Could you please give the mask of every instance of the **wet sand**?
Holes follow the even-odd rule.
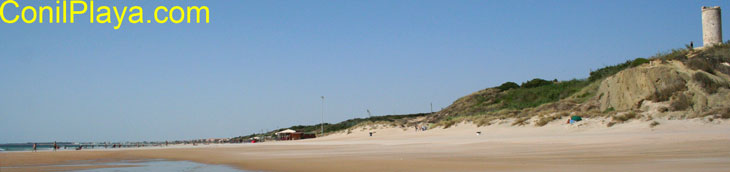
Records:
[[[660,121],[661,125],[651,128],[648,121],[636,121],[605,128],[605,121],[590,119],[579,125],[569,125],[556,121],[544,127],[525,126],[517,127],[509,125],[509,121],[485,127],[463,124],[447,129],[435,129],[424,132],[414,132],[413,128],[404,129],[384,127],[355,129],[350,134],[342,133],[316,139],[293,141],[250,144],[237,144],[190,146],[172,146],[168,148],[157,148],[44,152],[22,152],[0,153],[0,171],[26,171],[53,170],[53,164],[72,164],[96,162],[111,162],[125,160],[163,159],[192,161],[201,163],[226,165],[247,170],[280,171],[730,171],[730,123],[726,120],[716,120],[712,122],[693,120]],[[376,132],[372,138],[366,134],[371,131]],[[475,131],[482,131],[483,135],[477,136]]]

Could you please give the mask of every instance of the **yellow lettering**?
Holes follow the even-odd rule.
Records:
[[[195,10],[196,14],[196,23],[200,23],[200,14],[201,10],[205,10],[206,19],[206,23],[209,23],[209,8],[206,6],[201,7],[193,6],[188,6],[187,9],[187,23],[188,23],[192,22],[189,20],[191,19],[190,15],[193,10]]]
[[[100,13],[96,18],[97,22],[100,23],[111,23],[110,11],[111,11],[109,7],[107,6],[102,6],[96,10],[98,11],[96,12],[100,12]],[[101,13],[101,9],[102,10],[105,10],[105,12]],[[105,17],[104,21],[103,19],[102,21],[101,17]]]
[[[129,19],[131,24],[132,23],[143,23],[143,9],[141,7],[137,6],[132,6],[134,7],[130,8],[130,12],[134,11],[132,10],[136,10],[139,12],[131,14],[130,13]],[[133,17],[137,17],[137,20],[133,19]]]
[[[60,23],[61,22],[60,17],[60,7],[56,6],[56,23]],[[55,2],[58,4],[61,2],[57,1]]]
[[[165,15],[164,20],[160,20],[158,17],[158,11],[161,10],[165,10],[163,11],[168,12],[168,9],[167,8],[163,6],[160,6],[156,8],[154,14],[155,19],[157,23],[166,23],[168,19],[167,15],[166,17]]]
[[[37,17],[36,12],[37,12],[35,8],[31,6],[28,6],[24,7],[21,13],[22,15],[22,20],[26,23],[31,23],[35,22],[35,21]],[[33,18],[30,20],[27,19],[25,14],[27,10],[31,10]]]
[[[49,13],[49,23],[53,23],[53,11],[52,7],[48,6],[41,6],[43,7],[39,7],[39,23],[43,23],[43,17],[44,11],[50,12]]]
[[[7,19],[4,14],[4,10],[6,5],[8,4],[12,4],[17,8],[20,6],[13,0],[8,0],[4,2],[0,5],[0,18],[1,18],[3,22],[10,23],[15,23],[18,19],[18,15],[14,15],[16,16],[11,20],[7,20]]]
[[[113,7],[116,17],[118,21],[118,25],[114,27],[115,30],[120,28],[124,20],[124,17],[127,10],[127,6],[125,6],[120,17],[117,7],[115,7],[117,6]]]
[[[94,1],[92,0],[90,2],[90,6],[89,10],[90,14],[89,20],[90,18],[90,23],[94,23]]]
[[[86,2],[78,0],[72,0],[71,2],[70,13],[71,17],[70,19],[70,23],[74,23],[75,15],[78,14],[82,14],[86,12],[87,10],[87,6]],[[76,10],[76,4],[80,4],[83,5],[83,10],[79,11]]]
[[[170,19],[173,23],[181,23],[183,20],[185,16],[184,15],[184,10],[179,6],[175,6],[173,7],[172,7],[169,13]],[[176,10],[180,11],[179,20],[176,20],[173,15]]]
[[[66,13],[67,5],[66,0],[64,0],[63,3],[63,12],[62,10],[63,18],[63,23],[66,23],[67,21]]]

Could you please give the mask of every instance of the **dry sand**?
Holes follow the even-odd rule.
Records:
[[[649,127],[650,121],[636,120],[608,128],[604,119],[588,119],[573,125],[563,124],[564,120],[557,120],[543,127],[526,126],[514,127],[509,121],[480,128],[470,124],[463,124],[447,129],[434,129],[423,132],[414,132],[413,128],[406,129],[382,127],[378,129],[364,128],[354,129],[351,134],[341,133],[315,139],[295,141],[197,146],[174,146],[167,148],[46,152],[26,152],[0,153],[0,171],[19,171],[64,170],[86,168],[103,168],[104,166],[59,167],[52,165],[152,159],[187,160],[201,163],[229,165],[241,169],[271,171],[730,171],[730,120],[707,121],[698,119],[690,120],[658,120],[661,124],[655,127]],[[369,131],[376,131],[373,137],[368,136]],[[477,136],[475,131],[481,131],[483,135]]]

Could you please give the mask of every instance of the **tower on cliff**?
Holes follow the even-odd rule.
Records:
[[[702,18],[703,40],[703,47],[709,47],[718,44],[722,43],[722,35],[721,14],[721,10],[719,6],[710,7],[702,6]]]

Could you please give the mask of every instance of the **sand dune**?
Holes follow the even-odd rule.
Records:
[[[54,170],[53,164],[74,164],[83,160],[97,162],[111,162],[120,160],[153,159],[187,160],[203,163],[228,165],[242,169],[272,171],[730,171],[730,121],[726,120],[658,120],[661,124],[651,128],[648,121],[635,120],[610,127],[605,127],[606,119],[588,119],[573,125],[563,124],[563,120],[557,120],[543,127],[525,126],[511,126],[509,121],[480,128],[470,124],[462,124],[446,129],[434,129],[423,132],[414,132],[414,128],[357,128],[348,134],[344,132],[316,139],[296,141],[196,146],[174,146],[167,148],[153,148],[103,151],[98,150],[51,152],[30,152],[0,153],[0,166],[3,171]],[[367,135],[370,131],[376,132],[372,138]],[[101,168],[96,165],[78,168]],[[481,131],[482,135],[477,136],[475,131]]]

